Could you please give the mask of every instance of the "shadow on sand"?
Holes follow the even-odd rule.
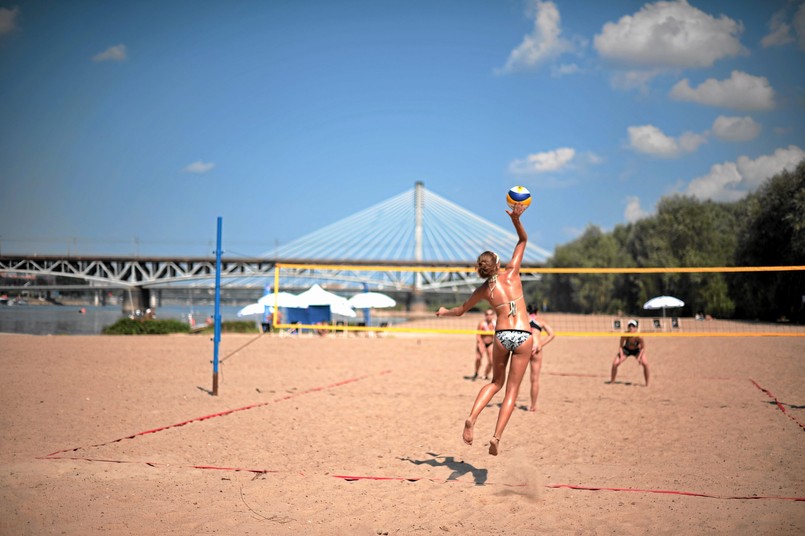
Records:
[[[452,472],[447,479],[449,481],[455,480],[467,474],[471,474],[476,485],[483,485],[487,482],[488,474],[487,469],[479,469],[468,463],[461,460],[457,460],[452,456],[442,456],[435,453],[426,452],[432,458],[419,460],[408,457],[398,459],[403,461],[407,461],[415,465],[428,465],[434,467],[448,467]]]

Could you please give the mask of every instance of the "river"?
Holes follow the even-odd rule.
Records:
[[[0,333],[18,333],[42,335],[85,335],[100,334],[104,327],[112,324],[123,316],[121,305],[97,306],[18,305],[13,306],[0,306]],[[190,307],[185,305],[167,305],[157,309],[157,317],[164,319],[171,318],[188,322],[188,315],[191,311]],[[243,306],[221,305],[222,320],[255,320],[259,317],[237,317],[237,313]],[[205,319],[214,314],[214,305],[204,306],[193,306],[193,317],[197,324],[203,323]],[[80,312],[82,306],[85,312]]]

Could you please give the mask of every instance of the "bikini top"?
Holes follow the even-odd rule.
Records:
[[[497,309],[508,305],[509,309],[508,316],[512,317],[516,316],[517,312],[516,301],[522,298],[522,294],[521,296],[511,301],[505,302],[494,307]],[[497,280],[497,276],[491,276],[488,280],[491,295],[496,287]]]

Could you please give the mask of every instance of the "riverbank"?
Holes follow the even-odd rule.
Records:
[[[805,529],[805,503],[789,499],[805,496],[805,451],[801,448],[805,340],[785,337],[649,339],[652,386],[643,388],[640,368],[632,361],[623,364],[617,384],[606,383],[616,343],[612,338],[560,338],[546,348],[538,413],[516,409],[502,440],[500,456],[490,456],[485,445],[493,429],[500,395],[478,420],[474,446],[461,442],[462,423],[481,384],[467,379],[473,365],[471,336],[306,338],[225,335],[220,346],[219,397],[210,396],[212,344],[208,338],[185,335],[129,337],[95,336],[51,337],[0,334],[1,364],[11,380],[0,395],[5,410],[0,418],[4,448],[0,456],[0,533],[86,535],[99,532],[147,535],[206,533],[249,534],[527,534],[560,533],[611,534],[746,533],[801,534]],[[525,382],[517,404],[529,404]]]

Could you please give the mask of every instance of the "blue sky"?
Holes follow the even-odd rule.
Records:
[[[504,198],[509,186],[524,184],[536,197],[524,220],[531,241],[548,250],[576,238],[590,223],[605,229],[652,214],[661,196],[678,193],[722,201],[742,198],[765,178],[805,158],[805,1],[746,1],[716,0],[684,2],[487,0],[401,1],[106,2],[0,1],[0,252],[210,256],[214,248],[216,217],[223,217],[224,248],[229,255],[256,256],[412,188],[415,182],[498,225],[509,227]]]

